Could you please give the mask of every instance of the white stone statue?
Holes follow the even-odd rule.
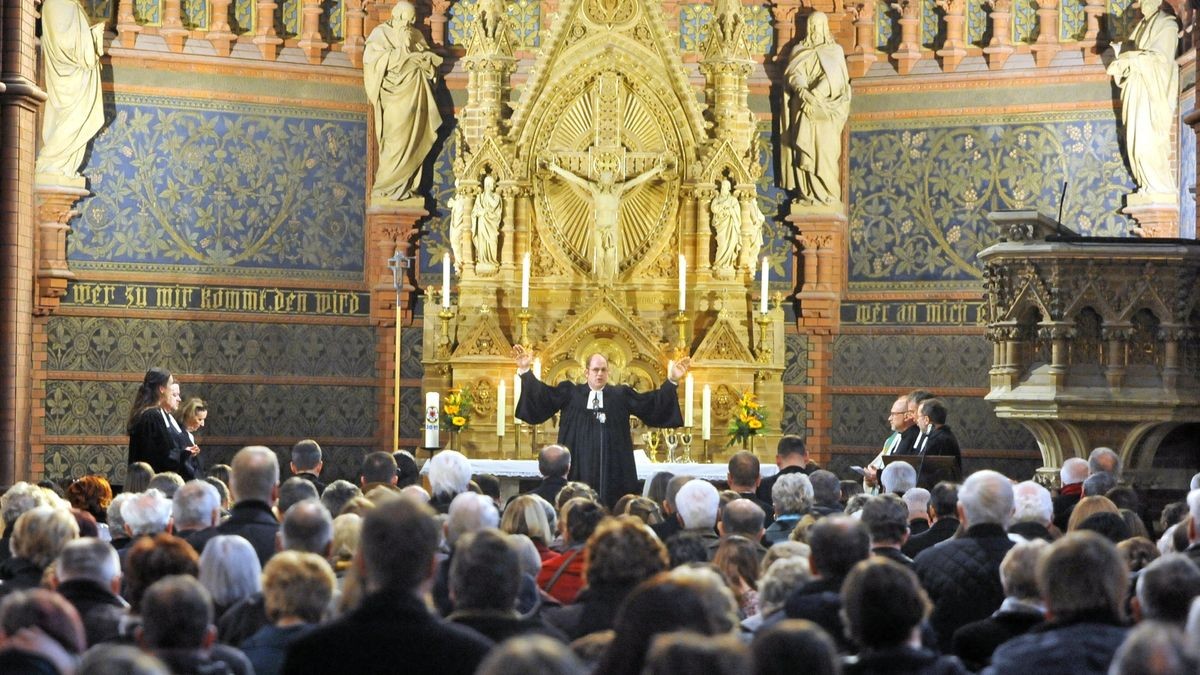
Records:
[[[48,99],[42,126],[42,146],[36,158],[36,173],[77,178],[88,143],[102,127],[104,122],[101,92],[100,57],[103,53],[103,22],[89,27],[87,15],[77,0],[44,0],[41,7],[42,27],[41,45]]]
[[[765,215],[761,210],[757,197],[751,197],[747,202],[749,217],[743,220],[741,228],[739,266],[753,270],[757,263],[763,244],[763,233],[766,220]]]
[[[1129,162],[1140,193],[1159,197],[1153,201],[1175,202],[1177,189],[1172,175],[1170,138],[1172,126],[1176,123],[1175,107],[1178,97],[1178,67],[1175,61],[1179,27],[1176,17],[1161,6],[1143,18],[1135,28],[1131,37],[1134,48],[1122,50],[1116,45],[1117,58],[1109,64],[1108,71],[1121,91],[1122,119]]]
[[[479,0],[476,4],[476,13],[475,17],[478,22],[477,26],[483,29],[483,37],[493,40],[497,38],[506,16],[503,0]]]
[[[607,170],[601,171],[598,180],[594,181],[579,176],[563,168],[555,161],[551,161],[546,167],[571,186],[580,197],[592,203],[595,221],[593,232],[593,273],[602,286],[611,285],[616,278],[619,266],[619,240],[618,223],[620,202],[623,196],[636,187],[652,179],[667,168],[667,162],[661,158],[654,167],[634,177],[622,182],[615,181],[613,173]]]
[[[364,87],[374,112],[375,132],[379,156],[372,196],[386,199],[401,200],[415,196],[422,174],[423,164],[436,139],[436,131],[441,122],[431,83],[443,59],[432,52],[421,34],[414,28],[415,10],[409,2],[402,0],[392,8],[390,19],[374,29],[366,40],[363,58]]]
[[[489,175],[484,178],[482,192],[476,197],[471,215],[476,267],[488,272],[496,268],[498,260],[497,254],[499,234],[503,213],[502,197],[495,189],[495,178]]]
[[[797,190],[797,202],[804,204],[833,204],[841,201],[840,162],[843,129],[850,109],[851,88],[843,50],[834,40],[829,28],[827,15],[814,11],[807,20],[807,37],[793,49],[785,74],[786,84],[784,96],[784,126],[781,147],[783,188]]]
[[[715,235],[716,249],[712,265],[713,269],[719,274],[731,272],[738,259],[739,240],[741,235],[741,207],[736,197],[732,194],[730,181],[726,179],[721,181],[720,190],[710,203],[711,223]]]
[[[455,273],[461,273],[463,264],[464,241],[468,232],[468,215],[466,211],[467,196],[460,193],[456,188],[455,195],[448,200],[447,205],[450,210],[450,214],[448,235]]]

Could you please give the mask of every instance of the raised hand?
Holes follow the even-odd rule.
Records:
[[[692,361],[691,357],[687,357],[675,362],[672,372],[670,374],[670,379],[675,382],[678,382],[685,378],[692,365]]]
[[[533,356],[531,352],[526,350],[523,346],[518,344],[513,346],[512,354],[518,369],[523,371],[528,369],[532,366]]]

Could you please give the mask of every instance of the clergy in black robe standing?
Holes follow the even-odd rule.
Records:
[[[628,386],[608,384],[608,362],[602,354],[592,354],[588,360],[586,385],[565,381],[553,387],[540,382],[529,369],[532,356],[518,345],[514,352],[521,378],[521,395],[517,405],[517,417],[531,424],[540,424],[560,412],[558,443],[568,448],[573,455],[569,478],[587,483],[595,489],[605,504],[611,506],[624,494],[636,492],[637,480],[629,416],[636,416],[649,427],[672,428],[683,425],[677,397],[677,384],[690,366],[690,359],[684,359],[674,365],[674,370],[658,389],[652,392],[640,393]]]

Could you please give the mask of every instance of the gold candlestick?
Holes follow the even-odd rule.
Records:
[[[772,348],[767,338],[767,332],[772,320],[768,313],[760,313],[755,320],[759,327],[757,345],[757,358],[760,363],[767,363],[771,362]]]
[[[675,346],[676,358],[682,358],[687,356],[686,327],[688,319],[685,311],[679,310],[676,315],[672,320],[676,327],[677,331],[677,337]]]
[[[522,308],[517,314],[519,325],[519,344],[527,349],[532,345],[528,337],[528,323],[532,315],[528,308]]]
[[[441,333],[438,348],[438,356],[444,358],[449,358],[452,348],[450,336],[450,320],[454,317],[455,313],[453,307],[444,307],[438,312],[438,316],[441,321]]]

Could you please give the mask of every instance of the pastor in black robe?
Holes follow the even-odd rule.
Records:
[[[553,387],[540,382],[530,370],[521,376],[521,395],[517,405],[517,417],[531,424],[540,424],[561,412],[557,442],[570,450],[572,457],[569,479],[587,483],[595,489],[605,504],[611,506],[623,495],[637,491],[637,478],[629,417],[633,414],[650,427],[673,428],[682,426],[683,422],[678,403],[677,386],[668,379],[654,392],[640,393],[625,385],[607,385],[602,389],[603,409],[588,409],[589,385],[564,381]]]

